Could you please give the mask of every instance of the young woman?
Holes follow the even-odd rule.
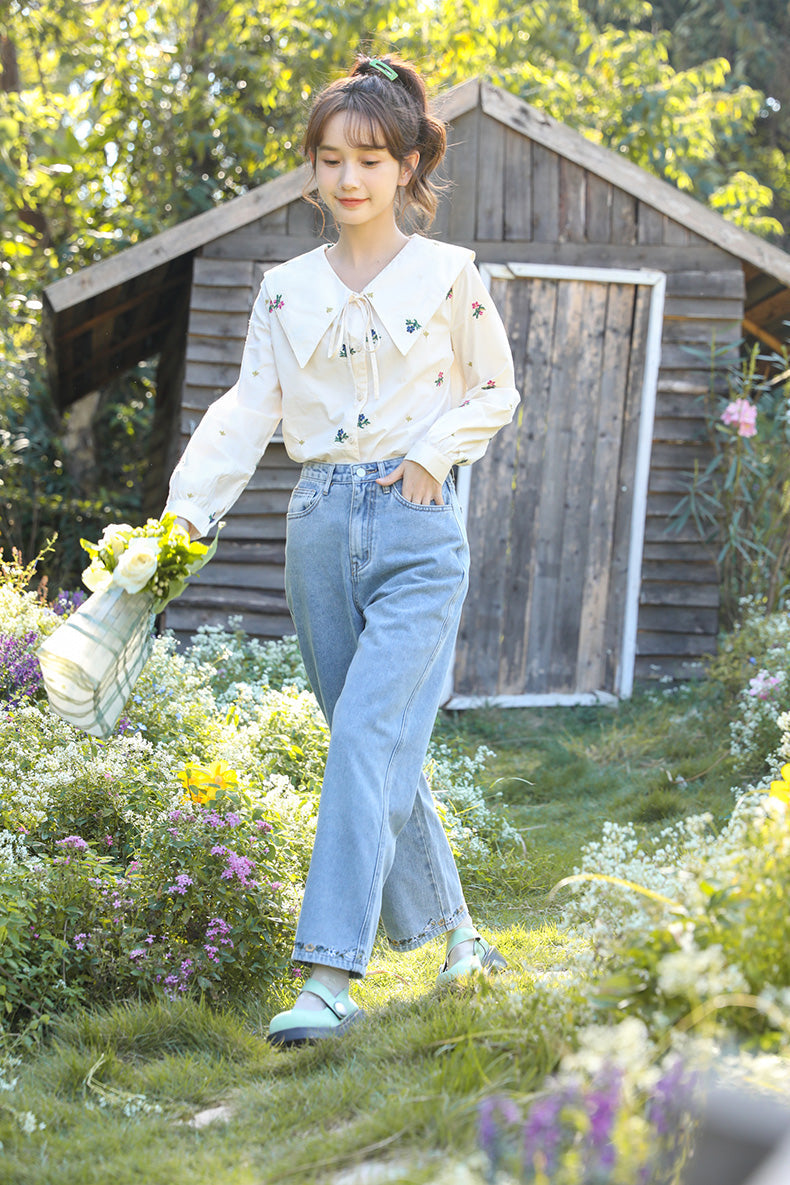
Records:
[[[303,466],[287,515],[286,592],[310,682],[332,730],[315,839],[293,956],[313,968],[294,1006],[271,1021],[270,1040],[285,1045],[342,1033],[361,1013],[348,992],[350,979],[364,976],[380,919],[394,949],[407,951],[441,934],[448,935],[443,980],[505,963],[472,925],[453,858],[422,770],[454,645],[468,578],[468,547],[450,469],[481,457],[491,436],[512,418],[518,402],[507,336],[468,251],[402,231],[400,215],[411,206],[431,220],[438,202],[431,176],[446,151],[445,127],[427,112],[424,82],[411,66],[396,60],[360,57],[348,77],[330,85],[314,102],[304,140],[316,191],[338,229],[338,240],[267,271],[252,312],[239,381],[206,412],[172,477],[168,507],[200,536],[227,511],[247,484],[280,419],[288,454]]]

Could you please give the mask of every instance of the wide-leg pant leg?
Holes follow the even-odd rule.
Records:
[[[335,467],[335,479],[308,511],[289,521],[286,571],[289,600],[311,682],[332,729],[316,839],[294,953],[297,958],[344,967],[358,975],[365,971],[380,913],[392,943],[404,950],[469,919],[453,858],[421,769],[453,648],[466,584],[468,553],[454,491],[446,491],[447,509],[412,507],[394,492],[374,485],[380,467],[363,468],[367,480],[349,481],[348,467]]]

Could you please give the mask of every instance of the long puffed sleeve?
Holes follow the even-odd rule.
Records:
[[[248,483],[282,416],[282,395],[271,344],[270,319],[270,302],[262,286],[252,310],[238,382],[210,406],[197,427],[172,475],[166,510],[191,522],[202,535],[233,505]]]
[[[453,286],[451,336],[456,365],[464,388],[460,403],[439,417],[421,439],[408,450],[407,457],[428,470],[437,481],[442,482],[453,465],[471,463],[483,455],[492,436],[512,419],[520,398],[516,389],[512,356],[505,328],[476,267],[470,262],[463,269]]]

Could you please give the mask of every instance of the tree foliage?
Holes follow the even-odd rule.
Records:
[[[42,470],[39,485],[65,480],[66,467],[52,473],[54,446],[34,451],[18,392],[27,385],[29,410],[37,407],[44,380],[37,324],[43,286],[267,180],[299,163],[300,134],[312,94],[349,65],[356,49],[395,50],[420,65],[436,91],[481,74],[705,201],[749,230],[776,235],[783,230],[776,216],[790,207],[785,147],[772,114],[787,77],[777,50],[790,25],[786,7],[777,0],[656,0],[654,7],[640,0],[265,0],[0,0],[0,361],[15,360],[0,383],[0,469],[20,473],[16,461]],[[97,494],[92,474],[94,506],[123,505],[123,498]],[[78,483],[62,506],[85,503],[86,490]],[[134,393],[143,416],[150,415],[150,390],[142,400]],[[105,418],[122,423],[123,417],[104,401]],[[32,538],[32,510],[21,534]]]

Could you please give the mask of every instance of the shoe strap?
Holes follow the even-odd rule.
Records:
[[[475,927],[460,927],[455,930],[446,947],[446,955],[449,955],[454,948],[461,943],[467,941],[477,940],[481,937]]]
[[[343,1020],[353,1012],[355,1008],[348,995],[348,988],[335,997],[329,989],[315,977],[311,977],[301,986],[300,990],[309,992],[319,997],[339,1020]]]

